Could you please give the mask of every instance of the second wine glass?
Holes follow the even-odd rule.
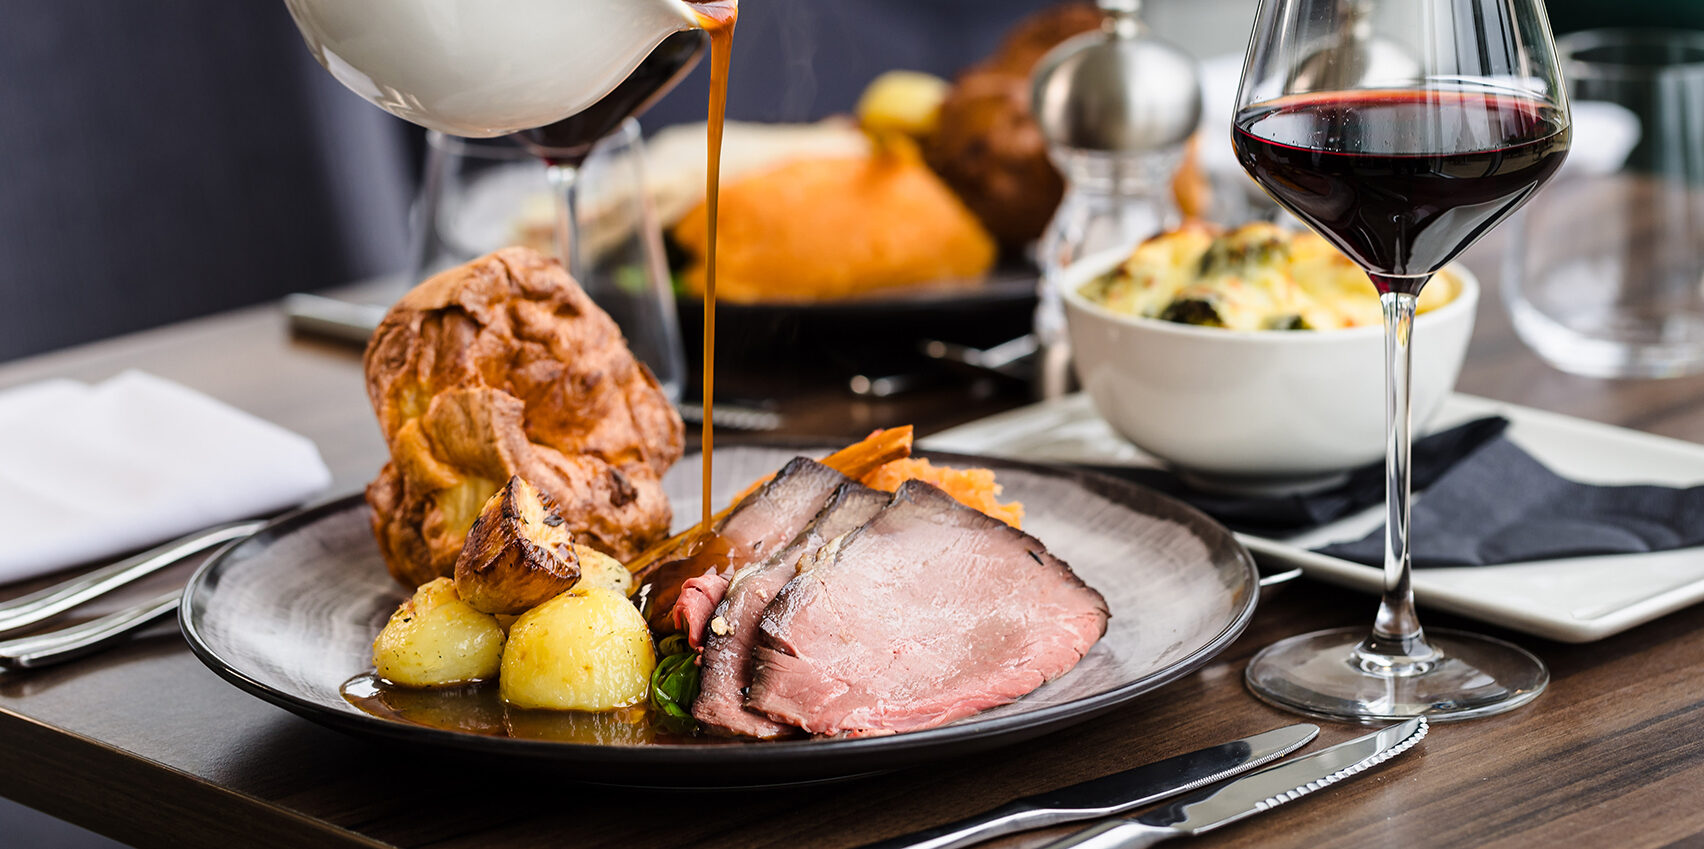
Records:
[[[1387,513],[1383,596],[1371,633],[1353,628],[1317,632],[1284,640],[1257,654],[1244,675],[1253,693],[1274,704],[1311,715],[1368,722],[1425,714],[1436,719],[1460,719],[1510,710],[1539,695],[1549,678],[1538,658],[1507,642],[1462,632],[1423,632],[1415,612],[1410,580],[1410,343],[1417,296],[1432,275],[1525,202],[1559,167],[1570,144],[1569,116],[1548,23],[1539,0],[1263,0],[1251,37],[1234,119],[1233,142],[1240,162],[1269,195],[1364,268],[1380,293],[1386,329]]]

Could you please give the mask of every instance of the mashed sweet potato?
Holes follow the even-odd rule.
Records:
[[[890,492],[896,490],[905,480],[914,479],[922,480],[940,488],[961,503],[1002,521],[1015,528],[1021,528],[1024,509],[1021,502],[998,503],[997,496],[1003,491],[991,469],[983,468],[960,469],[934,466],[928,460],[920,458],[907,458],[892,461],[873,470],[861,480],[864,485]]]

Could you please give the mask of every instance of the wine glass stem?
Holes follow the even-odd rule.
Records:
[[[568,273],[578,281],[584,282],[582,260],[578,235],[578,182],[579,170],[577,166],[550,160],[547,164],[547,178],[553,190],[556,209],[556,230],[559,255]]]
[[[1391,675],[1421,674],[1430,668],[1438,653],[1426,643],[1414,607],[1411,580],[1410,532],[1411,390],[1412,357],[1411,340],[1418,293],[1424,281],[1404,281],[1406,291],[1386,291],[1381,298],[1386,334],[1386,490],[1387,512],[1383,594],[1373,631],[1357,652],[1357,663],[1368,672]]]

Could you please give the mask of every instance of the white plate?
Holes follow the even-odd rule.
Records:
[[[1704,600],[1704,548],[1693,548],[1645,554],[1584,557],[1484,567],[1415,569],[1413,583],[1418,603],[1549,639],[1577,643],[1601,639]],[[1449,399],[1430,427],[1435,431],[1490,414],[1510,418],[1508,437],[1557,473],[1579,481],[1607,484],[1647,483],[1680,486],[1704,485],[1704,446],[1458,393]],[[1017,457],[1034,462],[1066,462],[1108,465],[1155,466],[1160,464],[1120,438],[1096,415],[1087,397],[1077,395],[980,420],[930,437],[923,443],[933,449]],[[1239,533],[1238,538],[1262,560],[1298,566],[1317,579],[1376,593],[1382,588],[1382,570],[1309,551],[1329,543],[1360,538],[1383,522],[1383,507],[1379,506],[1282,541]]]

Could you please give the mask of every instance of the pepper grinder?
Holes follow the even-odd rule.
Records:
[[[1064,394],[1069,381],[1069,349],[1060,289],[1062,272],[1074,263],[1098,253],[1129,249],[1144,239],[1180,223],[1169,186],[1201,115],[1201,84],[1195,61],[1180,49],[1151,35],[1139,18],[1140,0],[1097,0],[1106,17],[1102,28],[1065,41],[1039,60],[1032,81],[1032,111],[1047,142],[1050,158],[1065,178],[1066,190],[1060,206],[1040,241],[1038,261],[1042,274],[1035,328],[1041,346],[1040,395],[1046,399]]]

